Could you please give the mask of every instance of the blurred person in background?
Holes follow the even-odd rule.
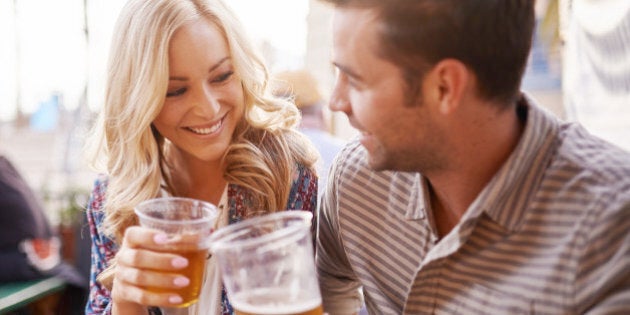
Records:
[[[325,117],[324,108],[325,102],[320,91],[318,83],[312,74],[306,70],[292,70],[278,73],[274,76],[274,94],[280,97],[288,98],[293,101],[300,111],[302,117],[299,130],[309,138],[317,149],[321,156],[318,172],[319,181],[318,186],[318,191],[322,193],[327,181],[327,175],[334,158],[346,142],[330,133],[330,126]]]
[[[490,1],[486,0],[326,0],[334,5],[332,60],[339,72],[330,103],[331,110],[343,112],[360,132],[359,138],[346,146],[337,157],[319,210],[316,259],[325,312],[336,315],[356,313],[364,297],[369,314],[629,314],[630,302],[630,153],[588,133],[581,125],[560,120],[519,89],[530,51],[535,20],[533,0]]]
[[[246,38],[240,24],[224,4],[217,0],[131,0],[124,6],[117,22],[111,49],[105,103],[93,132],[93,160],[97,163],[105,157],[104,173],[96,182],[87,211],[92,239],[91,291],[85,314],[230,314],[234,312],[223,287],[213,257],[209,258],[199,301],[188,308],[172,308],[181,302],[181,297],[169,290],[189,285],[190,280],[177,273],[189,263],[184,257],[159,251],[165,235],[137,225],[138,221],[132,209],[140,202],[160,196],[176,196],[200,199],[216,205],[220,212],[215,229],[260,213],[297,209],[314,212],[317,201],[317,178],[313,168],[318,154],[297,128],[300,114],[292,103],[274,96],[267,86],[268,74],[262,60]],[[163,293],[149,292],[146,286],[165,288]]]
[[[60,250],[62,245],[55,230],[53,229],[37,196],[11,162],[5,156],[0,156],[0,283],[18,282],[42,279],[53,276],[63,279],[68,285],[67,293],[72,295],[70,300],[57,300],[49,311],[56,311],[61,308],[68,312],[70,305],[59,305],[57,304],[73,301],[77,304],[82,304],[88,284],[86,278],[80,274],[76,268],[66,263],[62,259]]]
[[[593,1],[589,0],[565,0],[560,8],[561,25],[557,42],[563,42],[563,85],[564,103],[568,118],[580,122],[591,132],[625,149],[630,151],[630,1],[624,0]],[[554,0],[552,4],[559,5]]]

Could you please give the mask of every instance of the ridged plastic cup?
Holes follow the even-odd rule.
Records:
[[[160,293],[167,292],[176,292],[182,297],[183,302],[175,307],[186,307],[198,301],[202,285],[209,248],[209,238],[213,230],[214,222],[218,215],[218,209],[210,203],[195,199],[176,197],[164,197],[145,201],[137,205],[134,210],[139,219],[140,226],[150,228],[164,232],[168,237],[168,241],[161,250],[165,252],[172,253],[185,257],[189,262],[188,266],[179,272],[190,279],[190,284],[183,288],[175,290],[156,287],[148,287],[147,290]]]
[[[216,257],[230,301],[236,313],[241,315],[260,314],[322,314],[322,302],[315,270],[311,225],[312,213],[304,211],[283,211],[251,218],[217,230],[210,237],[211,254]]]

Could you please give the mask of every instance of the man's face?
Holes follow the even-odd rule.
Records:
[[[337,8],[333,22],[333,62],[338,70],[337,80],[331,99],[330,110],[343,112],[348,116],[350,124],[361,132],[360,141],[367,151],[369,164],[375,170],[394,170],[421,171],[437,167],[436,163],[440,163],[438,145],[442,134],[433,121],[433,114],[428,105],[417,100],[410,105],[406,96],[408,88],[403,78],[402,71],[392,63],[377,55],[379,42],[377,30],[379,21],[375,14],[370,9],[344,8]]]

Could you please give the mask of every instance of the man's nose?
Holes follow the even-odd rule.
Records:
[[[343,82],[340,82],[340,78],[336,83],[329,101],[329,109],[332,111],[340,111],[346,113],[348,113],[351,107],[349,102],[347,96]]]

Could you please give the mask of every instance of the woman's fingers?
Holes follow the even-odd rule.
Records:
[[[190,280],[186,277],[176,273],[166,273],[149,270],[145,270],[128,267],[121,265],[118,268],[116,276],[121,280],[132,285],[145,288],[147,287],[158,288],[166,290],[172,290],[184,287],[190,284]]]
[[[116,278],[114,281],[114,285],[112,291],[112,299],[115,301],[126,301],[136,303],[142,305],[163,306],[170,307],[182,303],[182,298],[175,293],[166,291],[162,292],[157,292],[155,291],[151,292],[131,284],[120,278]]]
[[[133,226],[126,229],[123,241],[123,246],[135,248],[139,247],[147,249],[151,249],[163,251],[168,247],[183,248],[197,248],[201,246],[204,246],[203,241],[207,234],[201,233],[183,233],[171,235],[168,235],[161,231],[138,226]]]
[[[189,285],[191,280],[181,274],[181,270],[188,265],[188,260],[178,255],[167,252],[169,247],[164,244],[167,240],[166,235],[159,231],[134,226],[126,230],[121,248],[116,255],[117,262],[112,293],[112,298],[119,303],[124,301],[143,305],[166,306],[173,306],[182,303],[182,297],[175,293],[176,290]]]
[[[166,234],[160,231],[138,226],[131,226],[125,230],[123,241],[123,246],[134,248],[157,248],[164,247],[164,244],[169,240]]]
[[[184,268],[188,266],[190,262],[185,258],[175,253],[177,249],[183,249],[198,248],[199,240],[203,238],[199,235],[184,235],[168,237],[165,233],[159,231],[137,226],[133,226],[126,229],[122,244],[116,255],[117,262],[112,293],[112,297],[121,308],[124,303],[133,304],[161,306],[171,307],[182,303],[182,297],[177,294],[178,289],[188,286],[191,280],[182,274]]]
[[[112,298],[116,301],[127,301],[143,305],[166,306],[173,306],[182,303],[182,297],[177,294],[176,290],[189,285],[191,280],[179,273],[189,263],[185,258],[172,254],[153,251],[139,248],[122,247],[117,254],[117,263],[112,294]]]
[[[131,248],[123,246],[116,255],[118,264],[133,267],[139,269],[144,269],[159,270],[167,272],[174,272],[188,266],[188,260],[181,256],[166,252],[160,252],[138,248]]]

